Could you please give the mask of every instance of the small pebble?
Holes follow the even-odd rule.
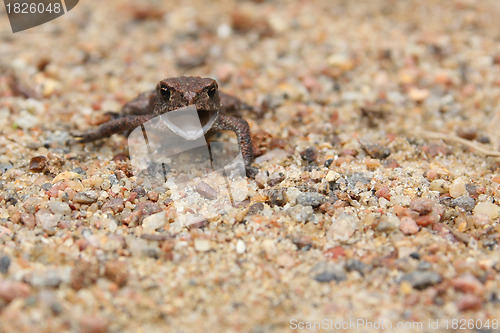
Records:
[[[66,202],[50,201],[48,204],[49,207],[51,211],[55,214],[67,215],[71,214],[71,209],[67,203]]]
[[[316,160],[317,156],[317,150],[313,147],[309,147],[300,153],[300,155],[302,159],[307,161],[310,163]]]
[[[111,191],[116,194],[120,193],[121,189],[121,186],[117,184],[116,184],[111,187]]]
[[[306,206],[318,207],[319,206],[323,203],[325,199],[324,195],[323,195],[319,193],[310,192],[306,192],[299,195],[296,199],[297,203]]]
[[[108,179],[109,180],[111,185],[114,185],[119,183],[117,176],[114,174],[113,174],[109,176]]]
[[[276,160],[281,160],[286,158],[290,156],[290,154],[288,151],[281,149],[277,148],[270,151],[269,151],[262,155],[255,158],[255,163],[259,164],[267,161]]]
[[[432,264],[429,262],[425,260],[423,260],[418,263],[417,270],[424,271],[430,270],[432,268]]]
[[[44,231],[52,231],[57,225],[59,221],[59,218],[53,215],[49,210],[45,209],[40,209],[35,215],[36,220],[36,224],[41,226]]]
[[[58,197],[59,193],[59,191],[64,191],[67,187],[67,186],[64,182],[60,182],[55,184],[50,188],[50,189],[47,194],[50,196],[48,197]]]
[[[255,175],[254,179],[261,184],[266,184],[269,178],[268,172],[266,171],[261,170]]]
[[[108,211],[112,211],[115,214],[122,212],[124,208],[124,202],[123,198],[117,197],[118,198],[113,198],[108,201],[102,206],[101,210],[104,212]]]
[[[240,239],[239,238],[236,244],[236,251],[238,254],[242,254],[245,253],[246,249],[246,245],[245,242]]]
[[[421,290],[437,284],[441,282],[441,276],[437,273],[429,271],[422,271],[419,270],[406,274],[402,277],[401,281],[406,281],[410,283],[413,288]]]
[[[384,159],[388,157],[391,153],[390,149],[379,144],[373,143],[369,143],[364,141],[360,141],[361,148],[371,157],[377,159]]]
[[[197,192],[203,197],[210,200],[213,200],[217,198],[217,193],[211,186],[206,183],[202,181],[200,181],[196,186],[195,188],[196,192]]]
[[[276,173],[274,173],[270,175],[268,180],[267,182],[269,186],[274,186],[282,182],[285,178],[285,177],[284,173],[280,172]]]
[[[340,282],[346,279],[346,275],[343,268],[339,265],[331,262],[320,262],[312,270],[317,272],[313,278],[320,283],[333,281]]]
[[[29,170],[32,172],[42,172],[45,168],[47,164],[47,158],[44,156],[36,156],[31,159],[29,165]]]
[[[93,191],[87,191],[85,192],[80,192],[75,194],[73,200],[75,203],[86,204],[90,204],[96,202],[98,198],[97,192]]]
[[[401,222],[399,228],[402,233],[408,235],[412,235],[418,232],[419,231],[419,227],[414,219],[410,217],[406,216],[401,218]]]
[[[31,294],[31,288],[28,284],[21,282],[14,281],[0,280],[0,299],[8,303],[12,301],[17,298],[25,298]]]
[[[470,273],[466,273],[451,280],[451,284],[455,289],[465,293],[469,293],[480,294],[484,291],[484,286],[475,276]]]
[[[106,191],[107,190],[111,188],[111,184],[109,180],[104,180],[101,185],[101,189]]]
[[[72,269],[70,279],[70,284],[73,289],[78,290],[85,288],[93,284],[97,281],[99,274],[99,265],[96,263],[92,263],[83,260],[79,260],[79,261],[75,263]]]
[[[409,97],[416,102],[422,102],[428,98],[430,94],[429,90],[425,89],[415,88],[417,87],[413,87],[409,90],[408,95]]]
[[[271,260],[275,258],[278,252],[276,247],[276,243],[274,240],[270,239],[265,239],[261,244],[261,248],[263,251],[265,255],[266,259]]]
[[[465,294],[459,296],[456,302],[457,307],[460,312],[471,311],[478,311],[482,309],[484,301],[481,297],[471,294]]]
[[[271,190],[269,193],[269,201],[271,206],[283,206],[286,202],[284,191],[283,189],[277,189],[275,190]]]
[[[88,314],[90,315],[86,315],[79,319],[79,333],[105,333],[109,331],[109,324],[107,320],[98,315],[94,315]]]
[[[332,170],[329,170],[325,177],[325,180],[329,182],[335,181],[339,179],[341,176],[340,174]]]
[[[6,274],[8,271],[11,261],[10,257],[5,255],[1,257],[0,258],[0,273]]]
[[[254,215],[256,214],[264,209],[264,204],[260,202],[259,202],[252,204],[249,208],[246,215],[249,216]]]
[[[472,127],[464,127],[466,128],[460,127],[462,128],[458,128],[456,132],[457,136],[458,136],[467,140],[473,140],[477,138],[478,134],[477,129]]]
[[[35,216],[31,213],[21,213],[20,220],[24,225],[25,226],[31,229],[35,227],[36,223],[35,220]]]
[[[52,185],[51,183],[45,183],[41,185],[41,189],[47,191],[49,191],[51,189]]]
[[[142,223],[143,228],[147,231],[153,231],[163,227],[166,224],[167,220],[166,216],[164,212],[160,212],[149,216],[145,218],[144,219]]]
[[[66,171],[59,174],[52,180],[52,184],[56,184],[58,182],[62,180],[71,179],[81,179],[81,177],[79,173],[68,171]]]
[[[450,186],[449,189],[450,196],[453,198],[457,198],[466,194],[467,194],[467,192],[464,180],[461,178],[456,178]]]
[[[200,252],[206,252],[212,249],[211,244],[211,243],[209,239],[196,238],[194,242],[194,249]]]
[[[479,202],[475,207],[473,211],[475,215],[479,214],[483,214],[489,217],[490,220],[494,220],[494,219],[498,218],[500,211],[500,207],[492,203],[486,202]]]
[[[86,175],[86,171],[80,167],[77,167],[75,168],[71,171],[79,174],[83,176]]]
[[[411,201],[409,208],[416,212],[417,212],[421,215],[426,215],[432,212],[434,208],[434,203],[435,202],[430,199],[420,198],[416,198]]]
[[[127,266],[126,262],[122,261],[114,260],[110,260],[105,263],[105,267],[104,276],[108,279],[116,283],[119,287],[123,287],[127,283],[129,275]]]
[[[357,228],[357,224],[358,218],[353,215],[343,213],[340,216],[332,218],[332,223],[327,233],[327,238],[334,240],[334,241],[345,242],[349,241],[352,236],[355,232]]]
[[[131,193],[136,193],[138,198],[140,198],[146,195],[147,194],[144,188],[142,187],[136,187],[131,190]]]
[[[435,180],[434,180],[430,183],[429,188],[432,191],[436,191],[440,193],[441,194],[448,193],[449,191],[449,183],[445,180],[441,179],[437,179]]]
[[[155,202],[158,201],[159,197],[159,193],[155,191],[152,191],[147,194],[147,195],[150,200]]]
[[[475,200],[467,195],[464,195],[452,200],[451,201],[451,206],[454,207],[459,207],[467,211],[472,211],[474,208],[476,204]]]
[[[484,214],[475,214],[474,217],[474,224],[476,228],[482,228],[490,224],[490,220],[488,216]]]
[[[357,259],[348,259],[346,262],[346,270],[349,272],[356,271],[363,275],[367,274],[370,271],[371,267],[370,265],[364,263]]]
[[[379,223],[376,228],[377,231],[384,232],[388,232],[392,231],[396,229],[400,226],[400,221],[397,216],[391,215],[383,215]]]

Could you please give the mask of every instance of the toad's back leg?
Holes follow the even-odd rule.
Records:
[[[79,133],[73,133],[73,136],[81,138],[77,142],[82,143],[89,142],[108,137],[116,133],[124,133],[122,134],[127,135],[135,128],[153,117],[153,99],[155,95],[155,91],[149,91],[140,94],[135,98],[124,105],[120,112],[106,112],[107,115],[111,116],[111,120],[103,124],[96,128]]]
[[[103,124],[96,128],[91,129],[81,133],[73,133],[73,136],[80,138],[76,142],[84,143],[93,141],[111,136],[112,134],[119,133],[125,131],[130,131],[147,121],[154,117],[153,113],[148,115],[134,116],[132,115],[126,116],[111,120]]]

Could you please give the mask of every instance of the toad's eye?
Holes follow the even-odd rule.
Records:
[[[159,90],[161,97],[165,100],[170,100],[171,96],[171,92],[170,88],[166,85],[164,84],[160,84],[159,89]]]
[[[214,98],[214,96],[215,96],[217,92],[217,88],[216,86],[212,86],[207,92],[207,93],[209,97],[210,98]]]

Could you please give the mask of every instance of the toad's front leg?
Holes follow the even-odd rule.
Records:
[[[246,120],[222,114],[219,114],[217,121],[213,124],[212,129],[215,130],[228,130],[233,131],[236,135],[238,142],[239,148],[241,152],[246,166],[250,166],[252,162],[254,157],[253,153],[253,149],[250,132],[249,126]]]
[[[80,143],[84,143],[93,141],[111,136],[113,134],[122,132],[133,129],[154,117],[153,113],[148,115],[134,116],[127,116],[111,120],[103,124],[96,128],[88,130],[84,132],[78,133],[72,133],[73,136],[80,138],[75,142]]]

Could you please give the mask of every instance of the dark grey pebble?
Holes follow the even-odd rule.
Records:
[[[297,203],[306,206],[318,207],[319,206],[323,203],[325,199],[324,195],[323,195],[319,193],[310,192],[306,192],[308,193],[303,193],[297,196]]]
[[[373,174],[371,173],[354,173],[354,174],[347,176],[346,179],[348,185],[350,189],[354,189],[357,183],[359,182],[364,185],[370,184]],[[340,181],[342,178],[338,180]]]
[[[149,257],[154,259],[158,259],[160,256],[160,250],[157,248],[149,247],[142,249],[142,255],[145,257]]]
[[[437,284],[441,282],[442,278],[439,274],[431,271],[422,271],[419,270],[406,274],[401,278],[401,281],[406,281],[410,283],[415,289],[421,290]]]
[[[349,272],[356,271],[360,273],[361,275],[365,275],[367,273],[371,270],[371,266],[360,261],[361,260],[355,259],[348,259],[346,263],[346,270]]]
[[[8,256],[4,256],[0,257],[0,272],[6,274],[8,271],[11,261],[10,257]]]
[[[45,190],[46,191],[50,190],[52,186],[52,184],[50,183],[45,183],[41,185],[41,189]]]
[[[415,252],[414,252],[409,255],[409,256],[414,259],[416,260],[420,260],[421,257],[419,253]]]
[[[391,153],[390,149],[379,144],[373,143],[364,142],[360,142],[361,146],[362,149],[371,157],[377,159],[384,159],[388,157]]]
[[[313,147],[309,147],[300,153],[301,158],[306,161],[311,162],[315,161],[317,157],[317,152],[315,148]]]
[[[316,281],[321,282],[328,282],[333,280],[337,282],[340,282],[346,279],[346,275],[342,267],[339,266],[332,263],[326,262],[328,263],[320,263],[315,266],[312,270],[317,272],[313,277]]]
[[[83,176],[86,175],[86,171],[80,167],[77,167],[75,168],[71,171],[79,174]]]
[[[487,136],[480,136],[478,139],[478,141],[484,144],[487,144],[491,143],[491,139]]]
[[[423,260],[419,262],[417,268],[419,270],[424,271],[428,270],[432,268],[432,264],[429,262],[425,260]]]
[[[471,211],[475,208],[476,203],[474,199],[466,195],[464,195],[452,200],[451,201],[451,206],[454,207],[459,207],[467,211]]]

